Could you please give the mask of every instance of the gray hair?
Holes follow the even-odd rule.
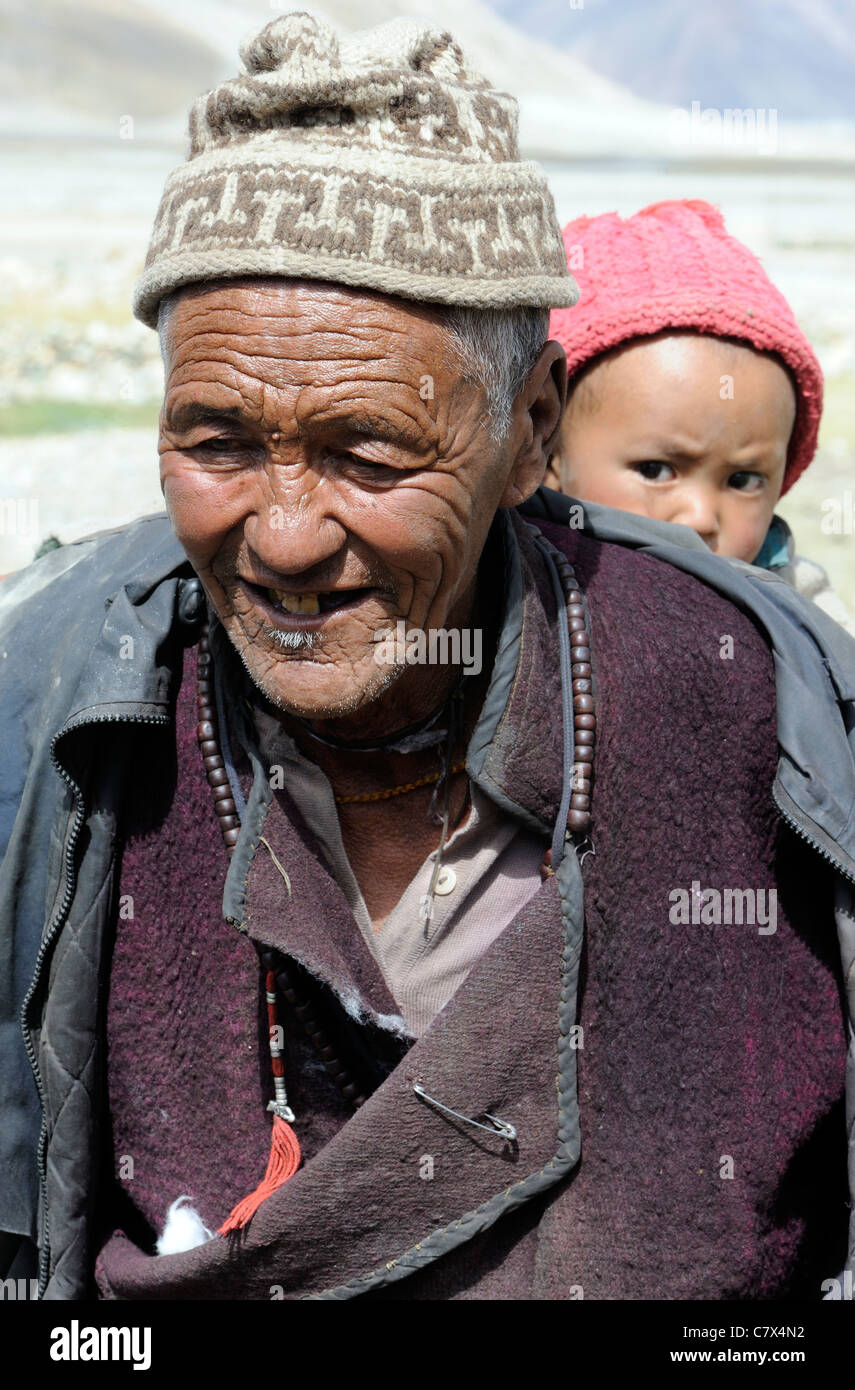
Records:
[[[550,309],[527,307],[492,309],[452,306],[442,313],[454,358],[464,377],[482,388],[485,394],[489,433],[496,443],[506,440],[510,427],[514,402],[548,337]]]
[[[495,443],[502,443],[508,436],[514,402],[548,337],[550,309],[526,306],[496,309],[430,304],[430,308],[441,317],[452,362],[460,371],[463,377],[481,388],[485,394],[488,434]],[[184,286],[161,299],[158,310],[157,326],[164,366],[168,365],[167,333],[172,309]],[[228,282],[213,281],[194,285],[197,290],[212,289]]]

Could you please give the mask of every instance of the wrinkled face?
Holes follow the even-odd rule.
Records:
[[[465,626],[471,610],[479,557],[496,507],[518,505],[541,481],[546,455],[516,426],[502,447],[489,440],[482,392],[449,363],[444,331],[431,310],[383,295],[311,281],[252,281],[180,295],[170,316],[166,389],[160,427],[161,480],[171,524],[252,678],[278,708],[310,719],[337,720],[368,709],[373,718],[393,689],[402,709],[419,706],[417,686],[435,675],[427,667],[378,664],[377,639],[399,621],[423,629]],[[394,699],[386,723],[396,728]]]
[[[673,333],[636,342],[601,358],[571,392],[561,431],[561,488],[579,499],[598,502],[656,519],[688,525],[716,552],[752,562],[761,549],[781,489],[796,407],[795,394],[786,370],[771,356],[726,340],[693,333]]]

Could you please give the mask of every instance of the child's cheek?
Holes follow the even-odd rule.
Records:
[[[720,554],[741,559],[749,563],[753,563],[763,546],[771,519],[773,507],[758,509],[755,515],[747,517],[733,508],[724,519],[718,550]]]

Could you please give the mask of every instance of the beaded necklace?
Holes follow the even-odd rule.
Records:
[[[287,1100],[283,1056],[283,1030],[278,1021],[277,988],[292,1007],[300,1024],[316,1048],[326,1069],[356,1110],[368,1099],[351,1072],[342,1064],[308,1001],[275,951],[260,952],[264,971],[274,1095],[267,1108],[273,1115],[271,1149],[265,1176],[257,1189],[237,1204],[217,1233],[228,1234],[244,1227],[264,1200],[298,1171],[301,1160],[299,1141],[291,1125],[295,1118]],[[596,726],[589,630],[584,599],[570,562],[533,526],[529,527],[541,549],[551,557],[563,590],[569,633],[573,704],[573,747],[572,790],[565,837],[580,846],[589,833],[593,760]],[[240,822],[218,738],[208,628],[206,624],[200,637],[197,670],[197,737],[227,852],[231,855],[240,835]],[[335,800],[353,801],[372,800],[410,789],[409,785],[384,793]],[[543,880],[552,875],[552,849],[548,848],[540,867]],[[440,780],[442,773],[436,778],[422,779],[413,786]],[[448,826],[448,804],[446,810],[442,846]],[[446,804],[448,800],[448,779],[446,775]],[[463,764],[448,769],[459,771]]]

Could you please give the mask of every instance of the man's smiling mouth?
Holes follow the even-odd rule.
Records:
[[[321,626],[325,617],[357,606],[369,597],[377,595],[378,591],[372,587],[339,588],[323,591],[292,591],[276,587],[258,585],[241,578],[241,583],[252,600],[290,626],[296,621],[301,625]]]

